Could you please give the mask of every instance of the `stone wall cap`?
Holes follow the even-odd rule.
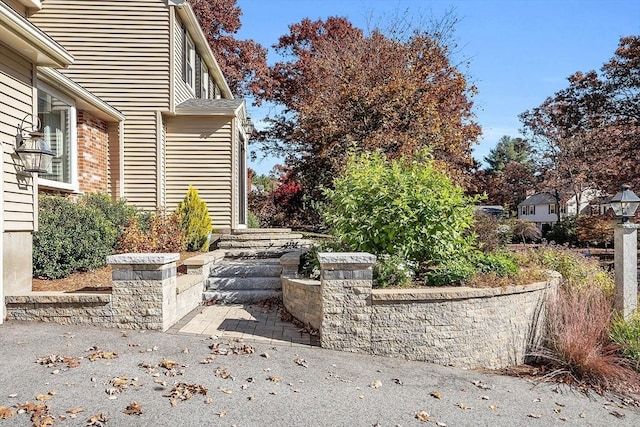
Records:
[[[107,257],[107,264],[145,264],[147,265],[154,264],[160,265],[178,261],[180,257],[180,253],[127,253],[123,254],[111,255]]]
[[[322,253],[318,253],[318,257],[320,264],[374,264],[376,261],[376,256],[372,254],[364,252],[324,252]]]
[[[503,287],[489,288],[475,288],[463,286],[451,287],[403,288],[405,289],[374,289],[372,292],[372,302],[415,301],[431,301],[461,299],[483,298],[539,291],[545,289],[552,284],[557,283],[557,279],[546,282],[537,282],[527,285],[512,285]]]
[[[184,260],[184,265],[191,266],[200,266],[205,265],[212,262],[218,261],[224,258],[225,254],[224,250],[215,250],[210,252],[204,253]]]

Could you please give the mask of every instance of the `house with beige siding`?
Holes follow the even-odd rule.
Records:
[[[244,100],[234,99],[189,5],[181,1],[162,0],[134,1],[0,0],[0,137],[3,148],[0,220],[2,262],[0,266],[0,323],[4,317],[4,296],[27,292],[31,289],[32,269],[32,233],[37,230],[38,193],[51,192],[73,195],[97,191],[110,193],[113,197],[126,197],[130,203],[146,209],[166,208],[172,211],[192,183],[208,203],[214,227],[219,231],[243,228],[246,218],[246,149],[249,128]],[[21,124],[40,128],[53,154],[53,161],[44,173],[26,173],[16,153],[16,135]]]
[[[108,191],[111,180],[121,180],[117,170],[110,172],[101,164],[91,161],[92,156],[112,150],[119,153],[121,142],[117,131],[124,121],[124,116],[114,108],[56,70],[70,65],[74,58],[70,53],[28,19],[30,13],[42,6],[41,2],[34,0],[5,0],[0,3],[0,134],[3,151],[3,160],[0,164],[2,175],[0,194],[0,223],[2,260],[0,267],[0,324],[4,318],[4,296],[31,291],[32,265],[32,232],[37,230],[38,223],[37,210],[37,192],[63,189],[68,192]],[[47,142],[52,146],[54,158],[48,170],[41,174],[26,172],[16,150],[19,128],[32,129],[38,122]],[[115,136],[108,134],[108,129],[116,129]]]
[[[214,228],[220,232],[244,227],[246,220],[246,148],[249,128],[244,100],[234,98],[189,4],[179,0],[135,0],[125,1],[87,0],[44,0],[41,8],[30,15],[29,19],[73,55],[74,61],[59,72],[120,111],[125,118],[118,128],[108,127],[109,135],[120,135],[121,151],[111,150],[109,169],[122,179],[109,179],[111,193],[126,198],[128,202],[142,208],[152,210],[163,208],[173,210],[184,197],[189,185],[194,185],[207,203]]]

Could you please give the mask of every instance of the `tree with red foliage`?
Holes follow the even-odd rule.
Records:
[[[637,153],[640,146],[640,36],[622,37],[614,57],[602,66],[600,74],[595,71],[577,72],[569,78],[569,87],[556,93],[539,106],[520,115],[525,128],[537,145],[540,163],[539,170],[545,174],[545,181],[550,186],[561,189],[572,186],[576,194],[586,187],[595,186],[613,192],[618,190],[621,183],[629,183],[640,187],[640,170],[637,166]]]
[[[236,0],[188,0],[192,7],[202,29],[231,90],[236,96],[240,96],[259,91],[258,80],[267,80],[268,70],[266,60],[267,50],[253,40],[236,40],[235,35],[241,27],[240,17],[243,11],[236,5]]]
[[[366,35],[344,18],[331,17],[324,21],[306,19],[289,27],[290,33],[281,37],[275,49],[291,60],[277,63],[271,69],[270,80],[265,82],[258,99],[273,102],[283,107],[282,112],[269,120],[270,126],[262,135],[267,151],[284,156],[295,180],[303,184],[305,194],[312,200],[322,200],[321,187],[332,187],[332,180],[343,171],[349,151],[380,151],[392,158],[413,153],[424,147],[430,147],[434,158],[459,183],[467,182],[472,164],[471,145],[475,143],[480,131],[471,111],[475,87],[468,84],[464,76],[449,60],[450,53],[439,32],[408,31],[406,36],[390,36],[377,29]]]

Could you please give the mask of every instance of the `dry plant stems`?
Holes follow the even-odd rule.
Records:
[[[547,300],[545,338],[542,349],[533,355],[552,369],[549,377],[566,375],[572,377],[579,386],[589,385],[598,393],[613,392],[625,395],[635,395],[640,393],[640,374],[634,371],[629,360],[621,356],[618,347],[609,340],[608,333],[612,318],[611,299],[604,290],[594,285],[577,288],[561,286],[557,292],[550,294]]]

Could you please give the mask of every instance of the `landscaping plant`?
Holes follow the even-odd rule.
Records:
[[[63,278],[76,271],[86,271],[101,267],[106,264],[106,257],[112,253],[117,235],[117,230],[101,211],[92,206],[74,202],[61,196],[40,195],[39,200],[39,218],[38,231],[33,234],[33,276],[54,279]]]
[[[181,252],[185,250],[186,244],[186,238],[184,232],[181,227],[181,218],[175,213],[168,214],[162,211],[146,213],[142,215],[132,217],[129,221],[118,241],[118,245],[121,252],[131,252],[136,253],[149,252],[154,253]]]
[[[186,251],[204,251],[208,250],[209,242],[209,237],[212,231],[212,225],[206,203],[199,196],[197,189],[190,185],[183,201],[176,207],[176,213],[180,218],[180,225],[186,237]]]

